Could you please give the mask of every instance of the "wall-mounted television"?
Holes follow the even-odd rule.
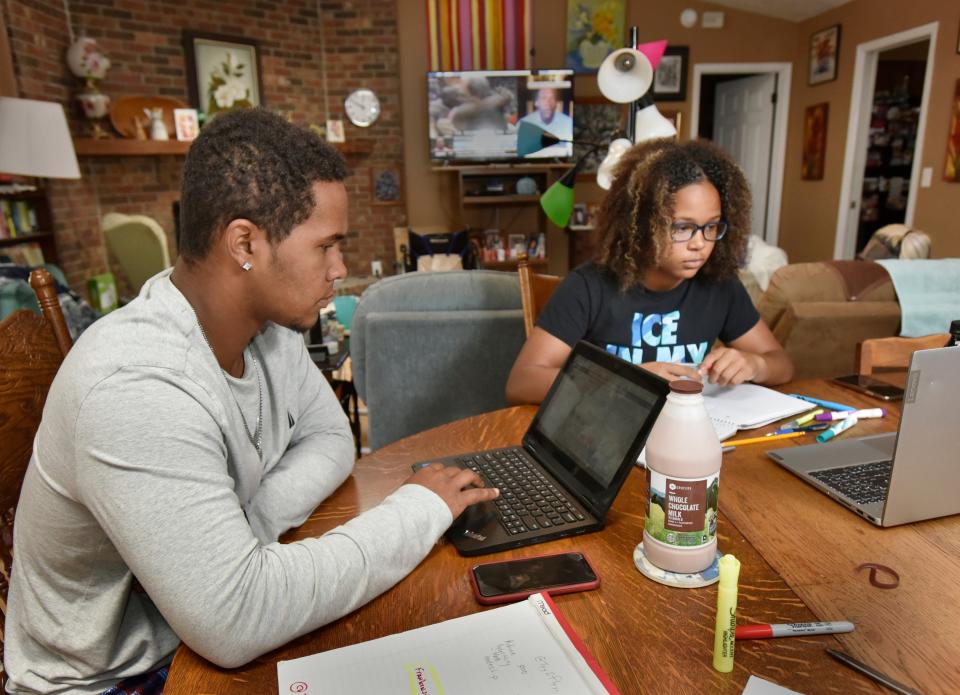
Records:
[[[430,150],[431,160],[453,162],[489,162],[518,160],[516,131],[521,120],[529,120],[562,139],[573,139],[573,72],[568,70],[512,71],[481,71],[429,72],[427,78]],[[559,143],[523,159],[570,159],[573,155],[572,143]]]

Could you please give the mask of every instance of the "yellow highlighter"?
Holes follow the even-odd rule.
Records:
[[[725,674],[733,671],[735,640],[737,592],[740,563],[732,554],[726,554],[719,561],[719,579],[715,633],[713,663],[714,669]]]

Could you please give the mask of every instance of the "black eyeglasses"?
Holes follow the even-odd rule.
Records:
[[[704,240],[712,242],[721,239],[726,233],[728,229],[728,223],[722,220],[709,222],[703,225],[698,225],[692,222],[677,222],[672,224],[670,230],[671,239],[675,242],[685,242],[690,240],[698,231],[702,232]]]

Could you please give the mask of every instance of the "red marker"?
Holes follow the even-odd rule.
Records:
[[[816,635],[844,633],[854,631],[853,623],[846,621],[834,621],[832,622],[809,622],[803,623],[743,625],[736,628],[735,639],[758,639],[784,637]]]

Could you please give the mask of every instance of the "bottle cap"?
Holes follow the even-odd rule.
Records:
[[[690,379],[677,379],[669,382],[669,386],[672,392],[683,394],[697,394],[701,393],[703,389],[703,385],[701,382]]]

